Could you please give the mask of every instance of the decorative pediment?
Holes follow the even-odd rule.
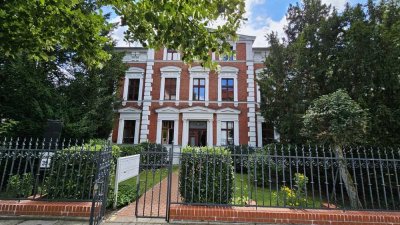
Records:
[[[239,69],[234,67],[226,66],[225,66],[221,68],[221,73],[230,73],[237,74],[239,71]]]
[[[167,67],[163,67],[159,70],[162,72],[181,72],[182,69],[178,67],[172,66],[165,66]]]
[[[239,110],[234,109],[227,107],[229,108],[226,108],[220,109],[215,112],[218,114],[239,114],[242,112]]]
[[[215,111],[215,110],[204,107],[198,106],[194,106],[196,107],[192,107],[183,109],[180,110],[181,113],[214,113]]]
[[[144,73],[144,69],[136,67],[131,67],[125,72],[128,73],[139,73],[143,74]]]
[[[165,108],[160,108],[155,110],[156,112],[160,114],[161,113],[179,113],[179,109],[172,107],[163,107]]]
[[[141,110],[136,108],[130,107],[126,107],[128,108],[123,108],[117,111],[122,114],[122,113],[127,114],[134,114],[141,113]]]
[[[196,66],[189,69],[190,74],[201,74],[208,75],[210,71],[208,68],[200,67],[202,66]]]

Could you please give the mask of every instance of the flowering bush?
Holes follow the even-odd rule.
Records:
[[[281,186],[281,190],[286,205],[297,207],[298,206],[303,206],[307,204],[307,199],[305,198],[306,186],[308,183],[308,177],[303,174],[299,173],[296,173],[294,179],[295,184],[293,189],[290,188],[286,186]]]

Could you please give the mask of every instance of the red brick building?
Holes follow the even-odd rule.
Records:
[[[166,49],[156,51],[139,47],[118,48],[118,50],[126,52],[124,60],[129,66],[124,79],[121,83],[120,93],[123,100],[122,105],[118,112],[112,136],[113,143],[129,143],[152,142],[182,146],[189,145],[203,146],[208,145],[232,145],[247,144],[253,146],[261,146],[275,138],[273,129],[266,125],[259,111],[259,102],[260,96],[256,79],[257,74],[263,67],[263,60],[267,53],[267,48],[253,48],[254,36],[240,35],[239,40],[231,43],[235,54],[230,56],[219,56],[213,53],[212,57],[221,67],[221,71],[217,73],[194,64],[190,67],[182,62],[178,52]]]

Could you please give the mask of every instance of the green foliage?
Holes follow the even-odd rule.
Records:
[[[220,147],[216,148],[204,147],[186,147],[182,149],[180,176],[179,185],[179,191],[183,201],[187,203],[209,203],[226,204],[231,203],[233,199],[234,173],[234,169],[231,154],[227,149]]]
[[[163,145],[154,143],[153,143],[144,142],[139,144],[141,150],[139,154],[141,154],[141,158],[140,162],[143,166],[142,169],[147,168],[157,168],[162,166],[168,164],[169,158],[168,151]]]
[[[306,192],[306,186],[308,183],[308,177],[303,174],[299,173],[295,173],[294,181],[295,187],[293,188],[292,189],[286,186],[282,186],[280,190],[283,195],[284,200],[287,205],[296,207],[299,206],[305,206],[307,205]]]
[[[236,31],[244,20],[245,4],[244,0],[220,0],[216,1],[200,0],[174,1],[176,0],[157,1],[147,0],[141,0],[139,1],[117,1],[114,5],[116,12],[124,17],[125,22],[128,26],[127,39],[141,42],[143,46],[158,49],[165,47],[180,51],[183,55],[182,59],[186,62],[191,62],[196,58],[200,59],[207,66],[216,66],[216,63],[212,63],[209,52],[216,52],[221,55],[230,51],[230,46],[228,41],[236,38]],[[219,26],[215,29],[208,29],[206,26],[221,18],[225,20],[224,24]]]
[[[18,123],[17,121],[8,119],[2,119],[4,120],[0,120],[0,135],[3,136],[9,134],[11,131]]]
[[[31,173],[25,173],[21,175],[17,174],[9,177],[8,179],[7,188],[8,192],[11,193],[12,196],[9,197],[24,198],[29,197],[32,193],[34,182],[34,181],[33,177]]]
[[[130,41],[139,41],[146,47],[158,49],[165,47],[181,51],[186,62],[192,62],[195,57],[200,58],[207,65],[211,65],[210,51],[221,53],[230,51],[228,41],[236,37],[235,32],[244,20],[245,4],[243,0],[223,0],[213,1],[201,0],[179,1],[172,0],[164,1],[141,0],[137,1],[127,1],[117,0],[113,1],[57,0],[45,0],[28,1],[18,0],[3,2],[0,11],[0,17],[2,34],[0,38],[0,54],[12,58],[23,52],[31,59],[38,61],[50,61],[58,59],[51,53],[60,50],[74,52],[73,57],[77,60],[82,61],[91,68],[101,67],[111,56],[102,48],[111,42],[110,36],[102,35],[112,27],[106,20],[107,16],[103,15],[100,7],[108,5],[112,7],[117,14],[121,16],[128,27],[126,38]],[[222,18],[227,22],[210,31],[206,26]]]
[[[95,138],[107,138],[113,125],[114,114],[113,107],[118,101],[116,92],[119,80],[124,74],[126,67],[122,62],[122,53],[116,53],[107,50],[113,57],[100,69],[89,69],[81,63],[72,63],[69,54],[59,53],[57,56],[60,60],[44,63],[39,63],[28,59],[26,55],[19,55],[12,59],[6,59],[0,56],[0,101],[0,118],[7,118],[16,122],[4,135],[9,136],[41,137],[46,123],[47,119],[60,119],[63,123],[62,136],[69,138],[88,139]],[[58,66],[63,63],[63,67]]]
[[[247,173],[247,170],[246,163],[248,160],[248,156],[256,150],[256,148],[251,146],[245,145],[238,145],[236,146],[232,145],[225,147],[231,152],[233,163],[235,168],[235,172],[238,173]]]
[[[137,186],[128,184],[120,183],[118,189],[117,208],[119,208],[127,205],[131,203],[137,199],[136,196],[136,187]],[[107,199],[107,208],[109,208],[113,207],[113,204],[115,200],[114,185],[110,185],[108,194]]]
[[[277,177],[281,176],[282,167],[277,161],[277,157],[274,158],[275,152],[275,148],[265,148],[255,152],[250,155],[248,161],[244,162],[244,166],[247,168],[247,172],[250,178],[250,182],[255,186],[266,187],[270,185],[269,181],[271,178],[274,182]]]
[[[373,145],[394,145],[399,144],[398,134],[400,129],[400,66],[398,62],[400,50],[400,6],[396,0],[387,0],[376,2],[370,1],[364,6],[360,4],[352,6],[347,5],[341,13],[326,5],[314,0],[303,0],[299,3],[290,6],[287,13],[288,25],[285,29],[285,39],[280,41],[274,33],[267,35],[270,47],[269,55],[265,61],[265,69],[259,81],[261,89],[261,107],[264,118],[274,124],[281,136],[281,141],[285,143],[303,143],[307,141],[299,131],[303,125],[303,116],[314,100],[321,96],[332,93],[339,89],[344,89],[363,109],[369,109],[370,123],[363,141]]]
[[[140,144],[138,145],[118,144],[120,145],[116,145],[120,148],[121,152],[121,157],[126,156],[134,155],[139,154],[140,154],[142,150],[142,146]]]
[[[365,136],[367,125],[367,112],[364,110],[354,101],[350,97],[344,90],[340,90],[328,95],[324,95],[315,100],[304,116],[304,125],[303,134],[311,140],[322,143],[345,145],[350,145],[353,143],[361,142],[365,140]]]
[[[76,53],[74,58],[80,59],[91,66],[101,66],[102,63],[109,59],[109,54],[103,48],[106,43],[111,40],[107,37],[100,34],[110,28],[99,8],[96,1],[71,0],[30,1],[18,0],[16,1],[6,1],[1,4],[0,12],[0,16],[2,35],[0,35],[0,54],[9,57],[18,57],[22,52],[35,61],[47,61],[56,60],[55,56],[51,53],[59,49],[66,50],[71,50]]]
[[[81,147],[73,147],[56,152],[51,158],[51,168],[46,177],[44,184],[44,189],[49,199],[67,199],[84,200],[91,199],[92,190],[94,183],[95,176],[97,172],[97,166],[100,152],[106,145],[101,140],[93,140],[88,144],[86,144]],[[120,156],[120,150],[118,146],[112,146],[112,155],[114,160],[111,161],[111,169],[110,176],[113,176],[114,172],[116,158]]]

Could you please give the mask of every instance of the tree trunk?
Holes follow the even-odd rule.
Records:
[[[348,195],[350,200],[351,207],[354,209],[358,209],[362,208],[362,205],[357,193],[357,191],[350,173],[347,168],[347,164],[345,159],[344,156],[342,148],[336,144],[335,149],[335,153],[338,159],[339,163],[339,167],[340,175],[345,186]]]

